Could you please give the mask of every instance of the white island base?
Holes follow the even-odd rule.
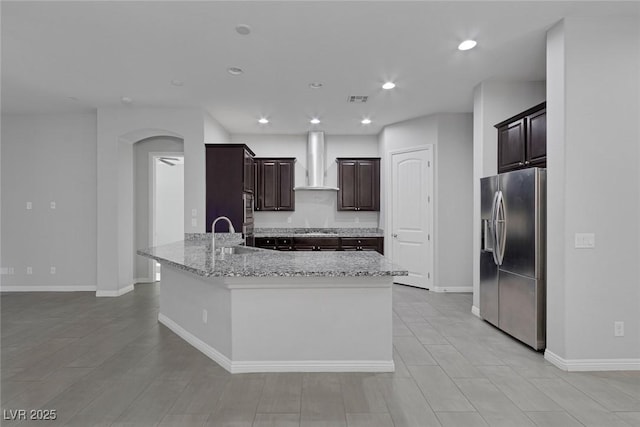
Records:
[[[285,277],[201,277],[163,263],[161,284],[159,321],[210,358],[232,373],[267,372],[393,372],[392,345],[392,276]]]

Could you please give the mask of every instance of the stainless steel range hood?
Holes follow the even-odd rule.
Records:
[[[329,187],[324,185],[325,163],[325,155],[324,132],[320,131],[313,131],[308,133],[307,154],[307,185],[295,187],[294,190],[336,191],[339,189],[335,187]]]

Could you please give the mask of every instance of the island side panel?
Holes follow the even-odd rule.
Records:
[[[392,355],[392,277],[282,277],[278,278],[245,278],[225,281],[232,289],[232,320],[233,324],[232,349],[233,359],[232,372],[336,371],[349,372],[389,372],[394,370]]]
[[[162,263],[160,290],[160,308],[159,321],[164,324],[185,340],[227,369],[230,370],[231,348],[231,315],[230,292],[223,284],[221,278],[204,278],[167,265]],[[205,324],[203,317],[203,310],[207,310],[207,318]]]

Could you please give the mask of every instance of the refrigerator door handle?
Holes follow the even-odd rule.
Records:
[[[493,258],[496,265],[500,265],[498,260],[497,253],[498,246],[496,221],[497,211],[497,203],[500,191],[494,193],[494,196],[492,205],[491,218],[489,226],[491,232],[491,236],[493,239],[493,244],[490,250],[492,253]]]
[[[501,266],[504,258],[506,239],[506,219],[503,192],[498,190],[495,208],[496,216],[495,222],[496,248],[496,264]]]

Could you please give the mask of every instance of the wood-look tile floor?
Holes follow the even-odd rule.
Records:
[[[438,294],[403,286],[394,287],[394,347],[395,373],[230,374],[158,323],[158,284],[138,284],[135,291],[117,298],[96,298],[93,293],[6,293],[1,295],[1,401],[3,426],[175,426],[292,427],[563,426],[640,426],[640,372],[568,373],[558,370],[533,351],[471,314],[471,294]],[[10,421],[12,409],[56,409],[56,421]]]

